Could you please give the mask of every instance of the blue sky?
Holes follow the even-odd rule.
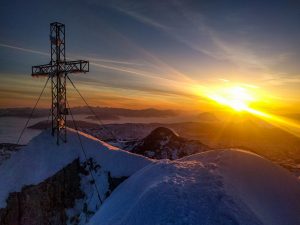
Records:
[[[170,108],[182,107],[191,108],[208,106],[205,98],[195,94],[194,88],[221,86],[224,81],[234,84],[257,86],[266,95],[265,99],[279,102],[286,101],[280,106],[287,109],[298,102],[300,77],[299,73],[300,37],[300,1],[176,1],[172,0],[160,1],[98,1],[94,0],[82,1],[2,1],[0,12],[1,25],[0,46],[0,74],[1,88],[0,107],[21,106],[31,106],[45,80],[30,78],[31,66],[49,62],[49,24],[55,20],[66,24],[67,57],[74,59],[88,59],[91,63],[91,72],[83,76],[74,75],[74,80],[89,99],[92,104],[104,106],[117,106],[133,108],[155,107]],[[71,90],[70,98],[76,103],[76,97]]]

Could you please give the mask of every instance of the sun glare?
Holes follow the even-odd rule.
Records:
[[[276,115],[271,114],[254,108],[249,105],[254,102],[258,103],[259,99],[258,97],[258,93],[253,91],[250,86],[248,89],[245,85],[241,86],[234,86],[228,87],[228,86],[217,88],[212,88],[208,91],[206,91],[206,95],[208,98],[221,105],[229,107],[237,112],[246,112],[256,116],[268,122],[273,125],[285,130],[295,135],[300,136],[300,124],[287,118]]]
[[[248,89],[238,86],[234,86],[236,87],[221,88],[210,93],[207,96],[218,103],[228,106],[237,111],[244,111],[248,109],[249,107],[250,102],[254,101],[255,100],[253,96],[251,94]]]

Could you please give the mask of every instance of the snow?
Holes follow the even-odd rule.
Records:
[[[231,149],[215,150],[197,154],[176,161],[162,160],[147,166],[137,172],[120,185],[104,203],[97,213],[90,220],[89,225],[121,225],[129,224],[133,225],[140,224],[146,225],[155,224],[190,224],[207,224],[211,225],[220,224],[229,225],[233,224],[252,225],[261,224],[284,225],[293,225],[300,224],[300,182],[286,170],[259,156],[249,152]]]
[[[129,177],[114,190],[100,207],[90,176],[81,175],[81,189],[85,194],[85,198],[76,200],[75,208],[67,209],[68,216],[80,215],[80,224],[85,224],[90,218],[89,225],[140,225],[163,225],[185,225],[204,224],[215,225],[219,224],[228,225],[236,224],[247,225],[293,225],[300,224],[300,181],[286,170],[255,154],[245,151],[233,149],[213,150],[189,156],[176,161],[164,160],[156,161],[121,150],[84,133],[78,132],[88,158],[102,167],[94,172],[95,182],[100,185],[100,196],[104,197],[109,185],[107,177],[109,172],[112,177]],[[76,131],[68,129],[68,143],[57,146],[55,140],[50,134],[49,130],[42,133],[30,141],[28,145],[12,155],[0,165],[0,208],[5,207],[7,198],[10,192],[20,191],[24,185],[37,184],[50,177],[77,158],[79,158],[83,166],[86,158],[82,152]],[[88,202],[88,210],[96,212],[91,218],[83,214],[82,207]]]
[[[225,188],[230,195],[238,195],[241,200],[247,204],[249,208],[253,211],[264,224],[300,224],[300,182],[290,172],[275,164],[261,157],[249,152],[238,150],[222,150],[218,151],[206,152],[200,155],[196,155],[184,158],[184,160],[199,160],[203,162],[216,163],[219,167],[219,174],[223,177]]]
[[[76,158],[80,158],[80,161],[84,162],[85,160],[76,131],[68,128],[67,137],[68,143],[61,143],[58,147],[56,144],[56,140],[51,135],[49,130],[44,131],[39,135],[31,140],[28,144],[19,151],[12,155],[10,159],[3,162],[0,166],[0,208],[6,207],[6,200],[10,192],[20,191],[24,185],[38,184],[54,174],[70,163]],[[89,135],[79,132],[79,134],[88,158],[93,158],[105,170],[110,172],[113,177],[129,176],[140,169],[152,162],[150,159],[130,153],[109,145]]]

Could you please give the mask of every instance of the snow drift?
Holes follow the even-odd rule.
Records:
[[[233,224],[254,225],[258,224],[287,225],[293,225],[300,224],[300,182],[286,170],[259,156],[248,152],[228,149],[229,150],[215,150],[190,156],[176,161],[163,160],[147,166],[136,173],[120,185],[106,201],[100,209],[91,219],[89,225],[109,225],[142,224],[146,225],[161,224],[207,224],[211,225],[218,224]]]
[[[88,158],[101,167],[95,174],[95,182],[101,186],[100,195],[104,197],[109,185],[107,181],[108,177],[119,178],[126,177],[127,179],[120,184],[100,206],[98,203],[89,176],[80,176],[80,187],[85,195],[84,199],[77,200],[73,208],[65,209],[70,218],[75,215],[82,215],[83,208],[91,210],[96,214],[80,218],[78,224],[85,224],[91,218],[88,225],[129,225],[184,224],[188,225],[205,224],[213,225],[220,224],[229,225],[233,224],[252,225],[293,225],[300,224],[300,181],[286,170],[255,154],[244,151],[230,149],[209,151],[193,155],[174,161],[166,160],[156,161],[118,149],[84,133],[79,133],[80,137]],[[6,207],[6,200],[11,192],[19,192],[24,185],[35,185],[54,175],[76,159],[83,165],[87,162],[81,149],[80,144],[76,131],[68,129],[68,143],[57,146],[49,131],[45,131],[35,138],[26,146],[12,155],[0,165],[0,208]],[[83,206],[88,202],[87,208]]]
[[[73,129],[68,129],[67,143],[62,143],[57,147],[55,140],[51,135],[49,130],[45,131],[30,141],[28,145],[24,147],[19,151],[11,156],[10,160],[5,160],[0,166],[0,208],[4,208],[6,205],[6,200],[10,192],[19,192],[24,185],[34,185],[39,183],[51,176],[63,168],[77,158],[82,162],[86,161],[81,148],[77,133]],[[86,153],[87,157],[91,158],[105,170],[110,172],[113,177],[127,177],[152,162],[150,159],[130,153],[109,145],[93,137],[80,132],[78,132]],[[96,182],[100,182],[102,180],[99,178]]]

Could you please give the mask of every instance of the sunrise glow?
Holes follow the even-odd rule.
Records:
[[[258,103],[263,96],[258,97],[258,93],[253,92],[256,88],[251,89],[252,85],[245,85],[243,86],[219,87],[211,90],[212,91],[207,92],[206,96],[215,103],[220,106],[224,106],[233,110],[238,113],[246,112],[262,119],[273,125],[291,133],[297,136],[300,136],[300,124],[297,122],[287,118],[269,113],[259,109],[251,107],[251,103]],[[250,88],[244,87],[245,86],[251,87]]]
[[[218,103],[230,107],[236,111],[248,111],[250,102],[255,101],[254,97],[251,94],[246,88],[238,86],[234,86],[236,87],[222,88],[218,89],[211,92],[207,94],[208,97]]]

